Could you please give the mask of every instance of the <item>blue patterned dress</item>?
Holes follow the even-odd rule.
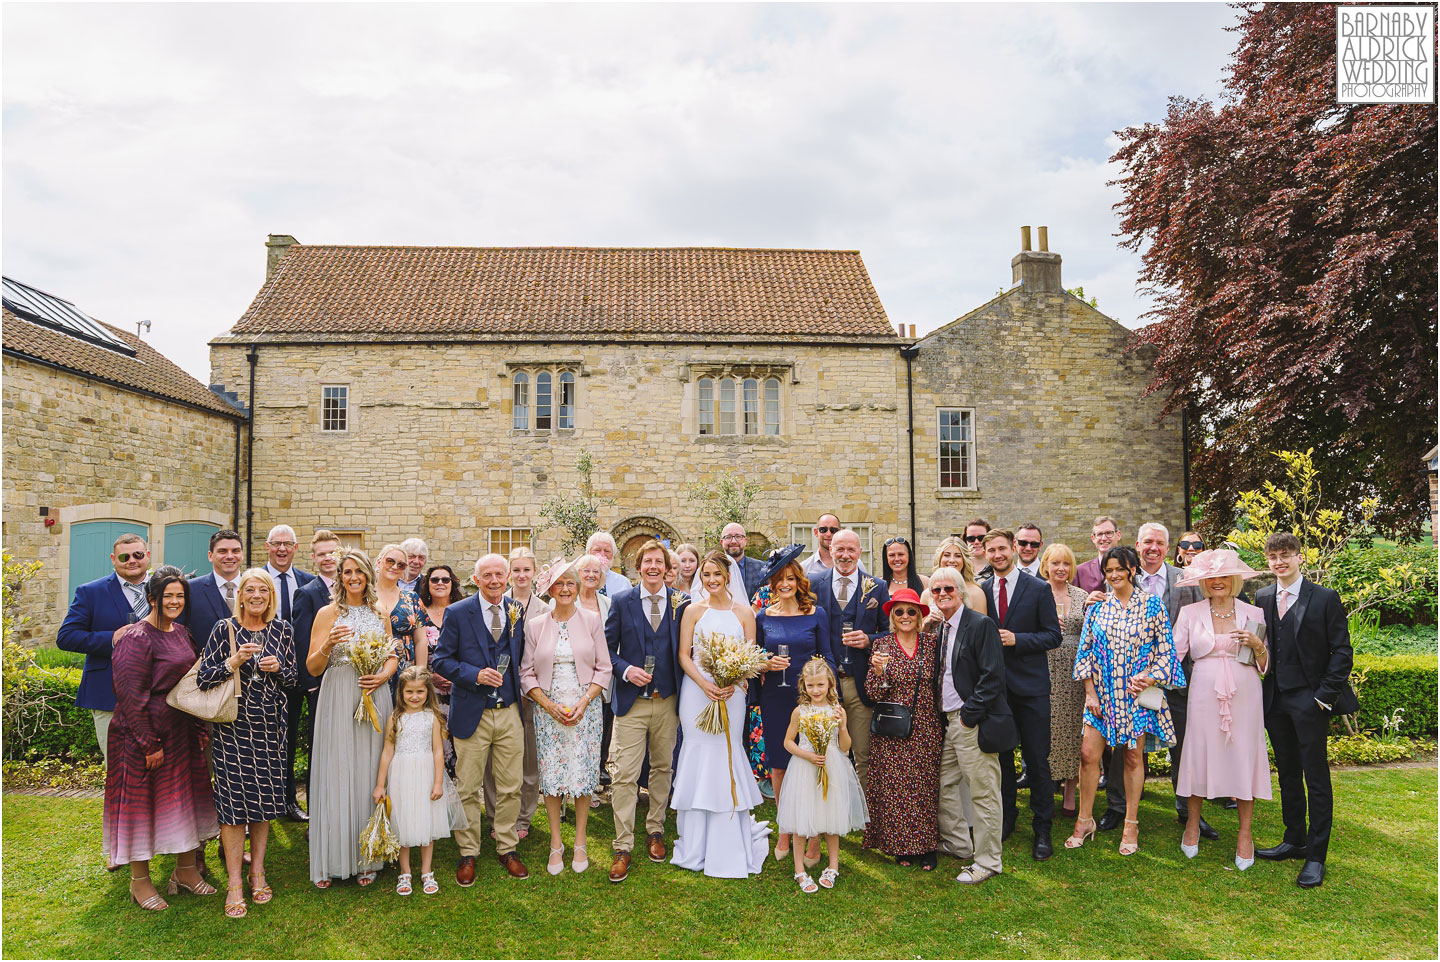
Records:
[[[1167,702],[1158,712],[1139,706],[1126,689],[1131,678],[1144,671],[1164,688],[1184,687],[1186,681],[1176,651],[1165,605],[1161,600],[1137,588],[1132,591],[1129,604],[1123,606],[1113,594],[1091,608],[1086,615],[1073,672],[1075,681],[1093,679],[1102,710],[1099,717],[1087,709],[1083,721],[1100,732],[1111,746],[1134,747],[1143,735],[1143,751],[1155,751],[1175,744],[1175,731]]]
[[[423,609],[417,595],[411,591],[402,587],[397,602],[390,612],[391,630],[397,644],[397,654],[399,662],[396,674],[415,663],[416,656],[413,639],[413,634],[417,626],[421,626]],[[392,678],[392,691],[395,685]]]

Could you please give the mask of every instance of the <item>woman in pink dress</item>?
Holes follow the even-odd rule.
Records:
[[[1245,579],[1257,574],[1233,550],[1215,549],[1197,553],[1177,585],[1199,585],[1206,599],[1181,608],[1173,631],[1178,658],[1191,657],[1187,729],[1176,789],[1177,796],[1188,796],[1188,820],[1181,841],[1182,852],[1191,859],[1198,854],[1200,810],[1205,798],[1234,797],[1238,802],[1238,828],[1235,863],[1242,872],[1254,862],[1254,845],[1251,829],[1254,799],[1272,799],[1271,782],[1265,738],[1261,677],[1268,668],[1267,646],[1246,624],[1265,624],[1261,608],[1237,600]]]

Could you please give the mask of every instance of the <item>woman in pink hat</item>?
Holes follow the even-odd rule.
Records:
[[[1176,795],[1188,797],[1188,819],[1180,845],[1188,859],[1198,855],[1200,810],[1204,799],[1231,796],[1238,800],[1238,826],[1235,866],[1244,872],[1254,861],[1254,844],[1251,829],[1254,799],[1272,799],[1271,782],[1265,738],[1261,677],[1268,667],[1268,649],[1254,629],[1265,622],[1261,608],[1238,600],[1245,579],[1256,575],[1233,550],[1213,549],[1196,553],[1178,586],[1198,585],[1206,599],[1181,608],[1173,632],[1178,658],[1192,658],[1185,748],[1179,766]]]

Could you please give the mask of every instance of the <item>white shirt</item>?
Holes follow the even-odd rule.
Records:
[[[115,578],[120,585],[128,603],[133,611],[137,603],[137,599],[145,599],[147,589],[148,577],[137,584],[132,584],[121,578],[116,573]]]
[[[231,597],[238,597],[238,571],[235,579],[227,581],[218,572],[214,572],[213,575],[214,582],[221,595],[223,601],[226,597],[226,586],[230,585],[233,593]]]
[[[838,604],[846,606],[853,600],[859,587],[859,582],[862,574],[857,564],[857,568],[848,575],[844,575],[837,569],[832,569],[832,592]],[[846,581],[850,586],[843,591],[846,601],[841,604],[840,599],[842,594],[841,583]]]
[[[943,658],[943,677],[941,691],[942,711],[947,714],[960,709],[963,705],[963,700],[955,689],[952,667],[952,652],[958,632],[964,609],[962,604],[951,618],[941,625],[942,639],[947,629],[949,633],[948,642],[941,654]]]
[[[1018,583],[1020,570],[1018,566],[1012,566],[1011,570],[1002,578],[991,575],[997,583],[992,585],[994,602],[997,606],[997,616],[1000,593],[1000,583],[1002,580],[1005,584],[1007,612],[1008,617],[1009,607],[1014,602],[1016,588]]]
[[[1040,558],[1038,555],[1034,562],[1028,565],[1022,564],[1017,561],[1016,567],[1038,578],[1040,577]]]
[[[399,586],[404,589],[414,592],[421,577],[423,577],[423,572],[415,578],[408,581],[402,580],[398,582]]]

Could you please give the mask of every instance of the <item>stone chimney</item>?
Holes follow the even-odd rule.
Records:
[[[1048,251],[1048,228],[1044,226],[1039,227],[1039,251],[1031,251],[1031,228],[1024,225],[1021,229],[1022,245],[1021,252],[1012,258],[1012,285],[1023,283],[1024,290],[1029,293],[1060,293],[1064,291],[1061,280],[1061,255]]]
[[[267,255],[266,277],[267,281],[273,273],[287,249],[298,242],[293,236],[286,234],[270,234],[266,240]]]

